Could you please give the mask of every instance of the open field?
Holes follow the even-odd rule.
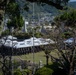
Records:
[[[40,59],[42,61],[42,64],[46,64],[46,57],[45,57],[45,54],[44,51],[38,52],[37,53],[34,53],[34,61],[35,63],[39,64]],[[20,56],[13,56],[13,60],[20,61],[20,60],[27,60],[28,62],[29,60],[32,62],[33,61],[33,53],[25,54],[25,55],[20,55]],[[58,59],[57,50],[54,50],[50,53],[52,56],[57,57]],[[51,58],[49,58],[49,63],[51,63]],[[2,72],[0,71],[0,75],[2,75]],[[1,70],[1,69],[0,70]]]
[[[44,65],[45,63],[46,65],[46,59],[45,54],[42,50],[41,52],[34,53],[34,61],[35,63],[39,63],[40,59]],[[30,61],[28,60],[33,61],[33,53],[28,54],[19,56],[14,56],[13,59],[18,60],[25,60]],[[58,57],[56,53],[56,51],[54,51],[50,53],[52,54],[50,55],[56,56],[54,57]],[[51,58],[49,58],[49,63],[51,63]]]
[[[45,64],[46,61],[45,54],[42,50],[41,52],[34,53],[34,61],[35,63],[39,63],[40,60]],[[13,59],[24,60],[30,61],[28,60],[33,61],[33,53],[29,53],[29,54],[18,56],[14,56]]]

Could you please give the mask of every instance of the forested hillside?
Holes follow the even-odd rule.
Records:
[[[58,15],[59,14],[59,10],[52,6],[45,4],[42,5],[34,3],[34,18],[38,18],[38,15],[43,16],[45,14]],[[22,3],[20,0],[18,0],[16,1],[20,4],[21,8],[21,13],[22,13],[24,17],[28,18],[32,18],[33,14],[33,4],[31,3],[26,2],[25,4],[24,0],[23,1]],[[76,2],[69,2],[68,5],[69,6],[73,8],[76,8]],[[24,10],[25,7],[26,9],[26,7],[27,3],[29,8],[28,12]]]
[[[70,2],[68,5],[73,8],[76,8],[76,1],[74,2]]]

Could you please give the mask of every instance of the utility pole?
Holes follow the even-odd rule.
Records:
[[[12,60],[13,52],[13,28],[14,30],[13,26],[11,29],[12,39],[11,38],[12,41],[11,52],[9,56],[9,75],[13,75],[13,71],[12,73],[13,70],[12,65],[13,67],[12,63],[13,65],[12,61],[14,60]]]
[[[33,22],[32,26],[33,32],[33,40],[32,38],[33,45],[32,49],[33,55],[33,75],[34,75],[34,68],[35,70],[34,65],[34,61],[35,63],[34,58],[34,22],[35,24],[34,15],[35,15],[34,10],[34,2],[33,5]]]

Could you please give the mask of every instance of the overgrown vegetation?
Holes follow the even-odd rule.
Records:
[[[36,71],[35,75],[52,75],[53,71],[52,69],[45,67],[41,68],[40,69]]]
[[[55,23],[59,32],[57,34],[59,35],[55,36],[57,35],[53,35],[55,43],[55,49],[59,50],[58,51],[57,53],[59,57],[60,58],[57,58],[51,55],[50,52],[51,48],[48,50],[50,51],[45,51],[45,54],[49,56],[46,57],[50,57],[53,63],[53,66],[49,68],[48,67],[48,66],[41,68],[36,71],[35,75],[52,75],[52,72],[55,75],[61,75],[60,71],[63,71],[61,72],[66,74],[64,75],[72,75],[74,74],[75,58],[76,49],[75,46],[75,42],[74,40],[73,44],[71,44],[71,47],[70,45],[68,49],[65,44],[65,47],[67,48],[64,48],[65,52],[63,52],[64,40],[65,39],[70,38],[68,37],[73,37],[74,39],[75,40],[76,34],[75,28],[76,26],[76,10],[72,10],[68,12],[66,12],[63,14],[55,18]],[[9,18],[7,25],[9,29],[13,26],[16,30],[16,31],[20,29],[23,25],[23,19],[21,15],[20,14],[19,5],[14,1],[16,0],[11,0],[13,1],[9,1],[6,8],[7,16],[8,14]],[[65,1],[63,0],[63,2],[62,4],[61,2],[62,0],[54,0],[56,1],[50,0],[40,0],[41,2],[39,3],[45,3],[51,5],[52,5],[58,9],[62,9],[60,10],[64,9],[62,5],[64,4],[64,5],[70,0],[65,0]],[[4,74],[8,75],[9,72],[9,75],[11,75],[10,71],[11,67],[11,63],[10,61],[8,66],[6,63],[6,56],[4,55],[2,55],[3,61],[1,59],[2,63],[2,70],[4,75],[6,75]],[[23,71],[17,70],[17,71],[15,70],[14,74],[17,75],[22,75],[22,73],[27,74],[29,74],[30,71],[28,70]],[[23,33],[19,34],[15,34],[15,36],[17,36],[19,38],[24,39],[25,37],[29,38],[30,37],[27,33],[25,34],[26,33]],[[9,31],[7,31],[2,34],[5,35],[9,34]],[[33,1],[37,2],[37,0],[29,0],[27,1],[33,2]],[[66,32],[67,30],[68,29],[70,29],[70,31]],[[15,63],[17,67],[17,65],[19,64]],[[2,1],[1,3],[4,1],[2,0],[0,1]],[[36,35],[39,36],[39,34]],[[3,0],[5,1],[7,0]],[[65,28],[67,27],[67,29]],[[49,46],[51,47],[51,45]]]

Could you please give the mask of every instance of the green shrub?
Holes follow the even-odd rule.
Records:
[[[22,72],[22,74],[26,75],[30,75],[32,72],[32,71],[28,69],[24,69]]]
[[[9,34],[9,30],[4,30],[6,31],[3,31],[1,35],[4,36],[8,35]]]
[[[43,35],[39,32],[36,32],[34,35],[39,38],[40,37]]]
[[[68,31],[70,32],[66,31],[68,32],[65,32],[61,34],[62,38],[66,38],[67,39],[72,37],[72,32]]]
[[[13,35],[19,39],[26,39],[30,38],[30,35],[27,33],[16,33]]]
[[[14,64],[14,69],[16,69],[20,66],[20,62],[15,60],[14,61],[13,66]]]
[[[53,71],[53,70],[49,68],[44,67],[39,69],[38,69],[35,74],[36,75],[52,75]]]
[[[58,62],[54,62],[48,65],[45,65],[45,67],[50,68],[54,71],[52,74],[53,75],[67,75],[67,73],[65,69],[60,68],[61,64],[57,63]]]
[[[21,71],[20,70],[16,70],[14,73],[14,75],[22,75]]]

